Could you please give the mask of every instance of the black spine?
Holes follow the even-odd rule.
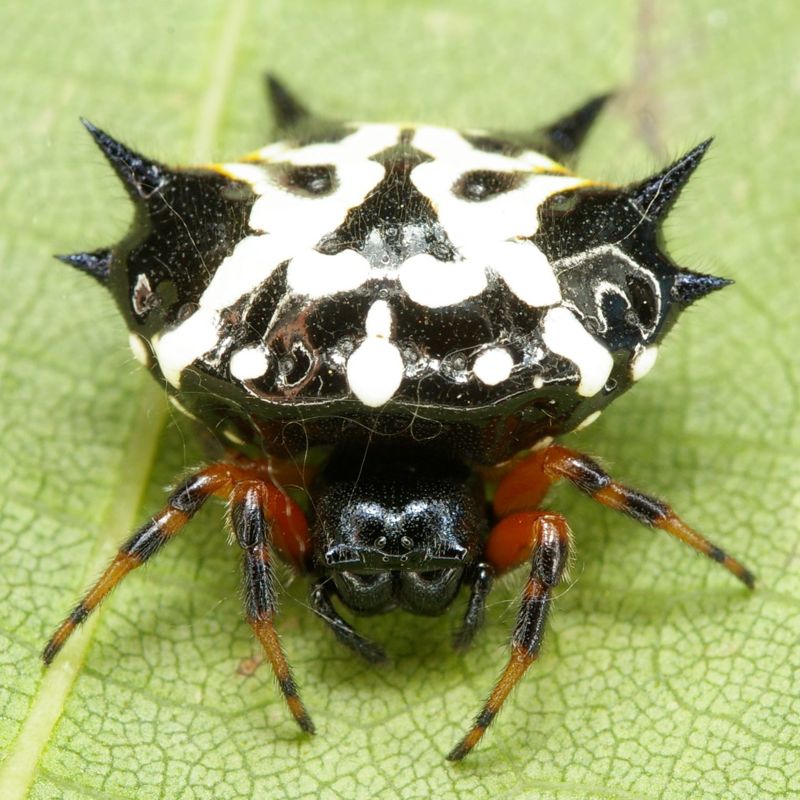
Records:
[[[110,266],[112,258],[112,254],[110,249],[101,249],[91,252],[85,252],[63,255],[54,255],[58,260],[82,271],[94,278],[103,285],[107,284],[110,274]]]
[[[168,174],[162,165],[152,161],[129,149],[87,120],[82,118],[81,121],[122,181],[131,197],[136,200],[149,198],[162,187],[168,178]]]
[[[279,130],[295,127],[311,116],[308,110],[295,96],[291,94],[287,87],[272,74],[266,74],[267,95],[276,125]]]
[[[665,216],[676,200],[692,174],[697,168],[712,142],[711,137],[695,147],[667,168],[642,182],[629,188],[628,193],[631,201],[637,210],[646,218],[654,222]]]
[[[607,93],[592,98],[577,109],[548,126],[543,131],[561,158],[575,152],[581,145],[599,114],[609,100],[613,97],[613,93]]]
[[[713,292],[732,284],[732,280],[711,275],[686,271],[678,274],[672,287],[671,294],[676,301],[687,305]]]

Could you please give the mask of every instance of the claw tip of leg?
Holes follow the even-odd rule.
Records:
[[[49,642],[42,651],[41,655],[41,659],[45,667],[49,667],[51,664],[57,653],[60,648],[53,645],[53,643]]]
[[[461,742],[450,751],[446,757],[447,760],[454,763],[462,761],[469,751],[465,746],[463,742]]]
[[[310,735],[314,735],[316,733],[316,729],[314,723],[308,715],[304,715],[297,719],[298,724],[303,732]]]
[[[385,652],[381,650],[378,650],[366,656],[367,661],[373,664],[378,666],[386,664],[389,660]]]

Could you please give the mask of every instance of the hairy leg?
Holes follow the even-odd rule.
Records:
[[[561,479],[566,479],[597,502],[626,514],[642,524],[664,531],[720,564],[751,589],[756,580],[752,572],[688,525],[664,502],[613,479],[599,463],[582,453],[559,445],[551,445],[524,459],[509,472],[498,485],[494,500],[494,511],[498,518],[506,517],[514,512],[535,509],[553,483]]]
[[[480,740],[513,689],[539,654],[553,591],[560,581],[567,563],[569,544],[569,526],[562,516],[547,512],[529,512],[517,516],[526,518],[519,528],[526,530],[530,553],[530,572],[523,593],[516,624],[511,641],[511,658],[469,731],[448,755],[448,760],[458,761],[464,758]],[[503,537],[503,530],[496,527],[492,532],[487,543],[487,552],[498,549],[491,546],[493,537]],[[498,572],[508,565],[503,563],[493,564]]]

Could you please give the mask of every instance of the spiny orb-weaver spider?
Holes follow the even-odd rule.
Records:
[[[662,221],[709,146],[706,140],[652,178],[619,188],[577,177],[560,163],[577,149],[607,98],[598,96],[559,121],[530,133],[503,134],[417,125],[339,123],[312,114],[272,77],[267,81],[280,139],[236,162],[171,169],[135,153],[88,122],[83,123],[125,185],[136,209],[129,235],[111,248],[59,257],[93,277],[112,293],[128,326],[133,353],[165,387],[174,406],[207,429],[226,450],[221,459],[185,477],[158,512],[123,544],[111,564],[56,631],[42,654],[48,665],[74,630],[126,574],[154,556],[213,495],[229,501],[229,523],[242,550],[246,617],[271,664],[289,709],[303,731],[314,732],[273,625],[277,606],[273,556],[312,578],[311,606],[341,642],[371,662],[384,661],[385,653],[341,616],[333,600],[361,615],[401,608],[423,616],[443,614],[465,585],[470,593],[455,645],[465,649],[480,628],[493,578],[525,563],[529,567],[507,665],[471,728],[447,758],[459,761],[474,747],[539,652],[553,592],[562,578],[571,544],[566,518],[540,506],[551,484],[564,478],[598,502],[672,535],[721,564],[752,589],[752,572],[685,524],[665,503],[613,480],[596,461],[552,440],[589,423],[653,367],[659,343],[685,307],[729,281],[679,268],[657,245]],[[315,469],[298,466],[313,449]]]

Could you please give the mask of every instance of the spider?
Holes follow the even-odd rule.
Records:
[[[74,631],[125,576],[157,554],[213,495],[229,502],[229,524],[242,551],[245,616],[270,663],[290,712],[303,732],[315,732],[276,631],[275,557],[310,579],[311,606],[339,641],[372,663],[385,660],[383,648],[361,635],[340,609],[367,616],[400,608],[419,615],[443,614],[466,588],[466,607],[454,646],[466,649],[484,621],[487,597],[497,576],[521,566],[528,567],[507,664],[471,727],[447,757],[458,762],[477,744],[518,682],[538,657],[554,592],[564,575],[572,544],[568,520],[542,505],[552,483],[565,479],[597,502],[680,539],[753,588],[753,573],[684,523],[666,503],[614,480],[595,460],[554,440],[595,420],[606,406],[644,376],[655,362],[660,342],[685,307],[730,281],[680,268],[658,246],[661,222],[709,147],[707,140],[655,176],[620,188],[579,178],[561,164],[575,153],[608,97],[597,97],[552,124],[524,133],[465,132],[425,125],[342,123],[313,114],[276,79],[267,78],[279,141],[232,163],[173,169],[139,155],[87,121],[85,126],[124,184],[136,208],[132,228],[119,245],[60,257],[110,290],[127,324],[133,353],[166,389],[172,404],[222,443],[226,455],[184,478],[158,512],[123,543],[110,565],[55,632],[42,653],[48,665]],[[293,467],[311,448],[316,469]]]

